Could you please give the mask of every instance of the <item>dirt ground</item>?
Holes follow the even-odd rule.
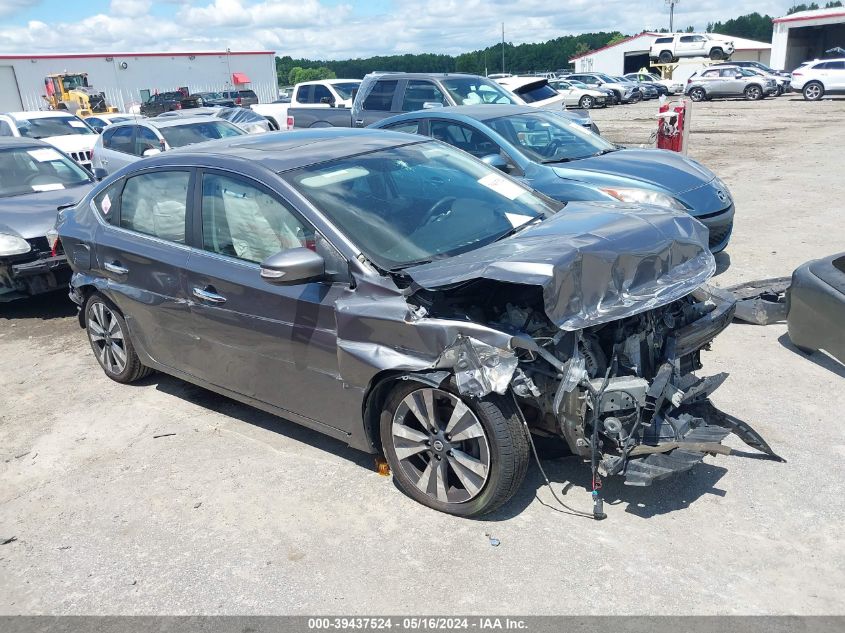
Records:
[[[113,383],[100,372],[68,300],[60,294],[0,308],[0,544],[0,571],[0,614],[457,614],[845,614],[845,544],[843,540],[845,435],[840,412],[845,368],[820,352],[806,358],[789,344],[785,326],[732,325],[704,356],[705,374],[728,370],[732,375],[713,397],[719,407],[751,423],[788,462],[784,464],[760,459],[733,437],[727,442],[743,454],[712,458],[685,475],[644,490],[606,482],[608,520],[596,522],[560,512],[533,465],[517,498],[484,521],[463,520],[424,509],[374,472],[371,458],[323,436],[159,373],[132,387]],[[788,96],[757,103],[730,101],[696,104],[692,118],[691,155],[713,169],[730,187],[737,203],[736,229],[727,253],[719,257],[718,285],[785,275],[807,259],[845,250],[843,148],[845,144],[845,99],[809,103]],[[655,102],[593,112],[605,136],[622,143],[646,143],[655,125]],[[563,499],[573,507],[590,510],[587,467],[571,457],[544,464],[558,491],[571,482]]]

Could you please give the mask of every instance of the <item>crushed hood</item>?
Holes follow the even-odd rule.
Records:
[[[541,286],[545,311],[550,320],[563,330],[576,330],[620,319],[664,305],[689,294],[715,273],[715,261],[708,248],[708,231],[702,224],[687,214],[659,208],[607,203],[573,202],[555,215],[510,237],[463,254],[407,269],[406,273],[421,287],[432,290],[478,279]]]
[[[638,181],[649,188],[677,195],[704,185],[712,181],[716,177],[710,170],[676,152],[653,149],[621,149],[604,155],[586,158],[553,166],[556,174],[561,177],[580,181],[584,176],[583,172],[587,171],[600,180],[604,178],[608,180],[607,185],[628,186],[637,186],[636,182],[615,183],[607,176]]]

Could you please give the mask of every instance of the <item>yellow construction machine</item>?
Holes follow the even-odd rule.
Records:
[[[81,117],[91,116],[95,113],[117,112],[117,108],[107,104],[104,92],[98,92],[89,86],[87,73],[65,73],[49,74],[44,80],[45,86],[44,98],[52,110],[66,110]]]

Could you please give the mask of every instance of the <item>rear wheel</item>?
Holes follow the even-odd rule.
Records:
[[[580,98],[579,103],[579,107],[583,109],[590,109],[593,107],[594,103],[593,97],[589,95],[585,95]]]
[[[824,86],[819,82],[814,81],[806,84],[802,90],[804,99],[813,101],[821,99],[824,94]]]
[[[744,93],[746,98],[750,100],[759,100],[763,98],[763,92],[760,86],[755,85],[751,85],[746,87]]]
[[[671,63],[673,60],[673,54],[669,51],[661,51],[659,55],[658,59],[660,63]]]
[[[454,515],[467,517],[478,516],[492,511],[510,499],[522,483],[529,462],[529,444],[520,416],[512,399],[494,393],[479,399],[464,399],[451,389],[433,387],[408,381],[397,387],[388,399],[382,416],[380,429],[384,453],[399,487],[413,499],[431,508]]]
[[[120,383],[131,383],[150,374],[153,370],[142,365],[131,341],[126,323],[116,306],[102,295],[95,293],[90,296],[85,305],[85,323],[90,344],[97,360],[108,377]]]
[[[706,91],[702,88],[693,88],[689,93],[691,100],[695,102],[700,102],[705,100],[707,96]]]

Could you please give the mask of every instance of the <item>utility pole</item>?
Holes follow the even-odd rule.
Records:
[[[504,21],[501,25],[502,27],[502,73],[505,74],[505,38]]]
[[[674,13],[674,6],[679,3],[680,0],[665,0],[666,4],[668,4],[670,8],[670,13],[669,32],[674,33],[673,21]]]

